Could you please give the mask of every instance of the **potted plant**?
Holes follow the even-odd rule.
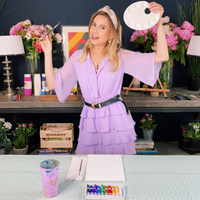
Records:
[[[138,128],[143,129],[143,136],[144,140],[153,140],[153,136],[154,130],[157,126],[157,124],[155,124],[155,119],[153,119],[153,115],[152,114],[148,114],[148,113],[139,121],[141,122],[141,126]]]
[[[190,141],[186,147],[185,145],[185,147],[197,149],[200,149],[200,124],[199,120],[193,120],[193,121],[188,124],[189,125],[183,126],[182,125],[183,133],[183,140],[188,141],[188,140]],[[183,146],[183,143],[182,144]]]
[[[199,24],[200,18],[200,14],[199,10],[200,6],[200,0],[194,0],[188,5],[184,4],[180,4],[177,0],[177,4],[179,21],[180,24],[184,21],[186,20],[191,23],[192,23],[195,28],[194,32],[196,36],[197,35],[200,35],[200,22]],[[188,62],[189,70],[187,79],[188,89],[193,91],[197,91],[199,90],[200,82],[200,64],[199,66],[200,61],[200,57],[196,56],[188,56]]]
[[[8,145],[12,144],[10,140],[10,139],[6,136],[11,135],[8,131],[12,128],[12,124],[10,122],[6,122],[4,118],[0,118],[0,154],[5,154],[5,147]]]
[[[22,124],[18,123],[18,128],[17,126],[13,132],[14,139],[13,140],[13,148],[15,152],[15,154],[27,154],[28,150],[28,144],[30,137],[34,135],[36,133],[37,129],[35,128],[33,123],[24,123]]]

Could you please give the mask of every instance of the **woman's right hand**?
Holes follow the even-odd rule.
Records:
[[[47,54],[52,53],[52,45],[51,34],[47,35],[49,36],[44,35],[38,40],[40,40],[40,44],[43,50],[44,54]]]

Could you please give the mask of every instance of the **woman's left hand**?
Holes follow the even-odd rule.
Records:
[[[164,12],[164,10],[163,6],[155,2],[151,2],[150,4],[149,2],[149,8],[152,13],[160,13],[160,18],[161,18]]]

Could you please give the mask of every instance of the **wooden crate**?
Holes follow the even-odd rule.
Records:
[[[74,128],[73,123],[44,123],[40,128],[40,147],[43,148],[73,148],[74,132]]]
[[[57,95],[40,95],[40,101],[58,101],[58,99]],[[77,101],[78,99],[78,90],[76,94],[72,93],[70,93],[70,94],[66,100],[67,101]]]

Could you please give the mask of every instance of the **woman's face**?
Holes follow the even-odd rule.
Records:
[[[93,45],[106,46],[108,40],[111,39],[111,31],[108,19],[105,16],[101,15],[97,15],[94,19],[90,28],[89,33],[90,38]]]

